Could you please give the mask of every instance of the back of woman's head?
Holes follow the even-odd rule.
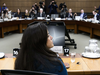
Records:
[[[28,52],[32,51],[31,50],[35,52],[41,53],[44,51],[40,50],[46,48],[47,36],[48,36],[47,32],[47,28],[45,24],[43,23],[39,23],[28,27],[25,31],[23,35],[22,40],[21,49],[27,52]],[[30,50],[31,51],[29,51],[29,50]]]

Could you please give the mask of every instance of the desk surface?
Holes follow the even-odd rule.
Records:
[[[68,75],[74,75],[72,74],[77,75],[83,74],[82,75],[96,74],[100,74],[100,58],[98,59],[90,59],[81,57],[81,55],[79,54],[77,54],[75,60],[75,62],[73,63],[71,63],[71,60],[70,56],[68,57],[60,55],[60,56],[62,59],[64,63],[69,63],[70,67],[70,68],[67,69],[68,73]],[[16,58],[12,58],[12,54],[6,54],[6,58],[0,59],[0,70],[3,69],[14,69],[14,63]],[[78,62],[80,62],[80,64],[75,64]]]

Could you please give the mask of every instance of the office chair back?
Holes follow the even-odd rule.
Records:
[[[51,14],[51,18],[54,19],[59,17],[59,14]]]
[[[34,71],[21,70],[1,70],[1,74],[4,75],[56,75],[58,74],[47,73]]]

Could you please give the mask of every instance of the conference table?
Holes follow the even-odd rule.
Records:
[[[100,58],[96,59],[85,58],[80,55],[82,54],[76,54],[75,58],[75,62],[73,64],[71,61],[70,55],[68,56],[64,56],[63,54],[59,54],[59,55],[65,64],[67,63],[71,66],[66,70],[68,71],[68,75],[100,75]],[[5,54],[5,58],[1,59],[0,60],[0,70],[3,69],[7,69],[14,70],[14,63],[16,58],[13,58],[13,54]],[[79,64],[76,63],[79,62]],[[1,75],[1,72],[0,74]]]
[[[85,32],[90,33],[90,38],[93,38],[94,36],[95,35],[100,36],[100,24],[88,22],[83,21],[71,20],[50,20],[53,21],[61,21],[65,23],[67,29],[72,29],[75,31],[73,32],[77,34],[80,30],[81,31]],[[18,33],[22,33],[22,31],[26,29],[28,24],[36,21],[47,21],[45,20],[36,20],[38,19],[30,20],[26,20],[22,19],[24,20],[18,20],[8,21],[0,22],[0,37],[3,38],[4,38],[4,33],[7,32],[14,31]]]

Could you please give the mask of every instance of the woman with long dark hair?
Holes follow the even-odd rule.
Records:
[[[60,58],[58,57],[56,53],[50,50],[50,48],[52,48],[54,46],[52,40],[53,39],[52,36],[50,36],[46,26],[44,23],[37,23],[37,24],[29,26],[25,31],[22,38],[21,46],[21,50],[20,50],[15,62],[15,69],[18,70],[25,70],[36,71],[43,72],[52,73],[60,75],[67,75],[67,71],[65,66],[64,65],[64,64]]]
[[[15,17],[22,18],[21,10],[19,9],[17,9],[17,11],[14,16]]]

